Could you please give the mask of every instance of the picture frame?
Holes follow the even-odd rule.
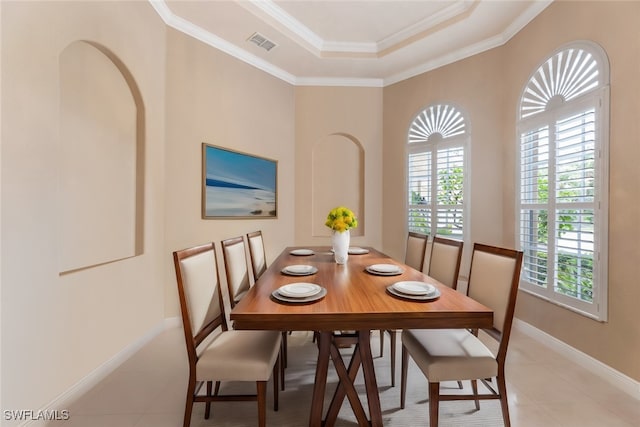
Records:
[[[202,142],[202,219],[260,219],[277,218],[277,161],[263,157],[253,155]]]

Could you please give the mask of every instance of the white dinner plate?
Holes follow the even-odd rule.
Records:
[[[351,247],[348,249],[348,253],[351,254],[356,255],[365,254],[369,253],[369,250],[364,248],[358,247]]]
[[[425,302],[434,300],[440,297],[441,293],[437,288],[433,293],[425,295],[411,295],[396,291],[393,285],[391,285],[386,288],[389,293],[395,296],[403,299],[407,299],[415,301],[421,301]]]
[[[311,283],[295,283],[284,285],[278,288],[278,293],[286,297],[293,298],[304,298],[313,296],[319,293],[323,289],[319,285]]]
[[[309,249],[295,249],[290,251],[290,254],[300,256],[304,256],[313,255],[315,252],[313,250]]]
[[[393,289],[401,293],[409,295],[428,295],[434,293],[436,289],[433,285],[422,282],[416,281],[400,281],[393,284]]]
[[[372,264],[374,265],[367,266],[366,269],[369,273],[380,275],[398,275],[403,273],[405,271],[397,265],[389,264]]]
[[[327,292],[326,288],[321,287],[319,292],[311,296],[305,297],[287,297],[280,293],[278,289],[273,291],[272,294],[273,298],[277,300],[282,302],[297,303],[297,304],[314,302],[320,300],[326,296]]]
[[[301,276],[314,274],[319,270],[315,266],[307,265],[291,265],[284,267],[281,271],[282,273],[290,275],[299,275]]]

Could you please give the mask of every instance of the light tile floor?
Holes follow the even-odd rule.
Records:
[[[514,426],[613,427],[640,426],[640,401],[625,393],[533,339],[515,330],[512,335],[507,364],[507,376],[511,419]],[[159,335],[93,389],[70,406],[71,420],[64,422],[50,422],[45,426],[84,427],[178,427],[182,425],[187,372],[182,330],[173,327]],[[217,426],[215,418],[204,422],[202,404],[195,404],[192,426]],[[412,379],[408,386],[427,388],[423,380]],[[378,352],[377,332],[373,334],[372,347],[375,357]],[[295,333],[294,339],[310,340],[311,334]],[[388,374],[380,373],[379,385],[388,384]],[[385,388],[385,393],[399,393],[399,371],[396,389]],[[285,395],[281,394],[281,408],[286,404]],[[387,338],[384,356],[388,359],[388,342]],[[402,425],[400,420],[391,425]],[[269,405],[267,420],[272,409]]]

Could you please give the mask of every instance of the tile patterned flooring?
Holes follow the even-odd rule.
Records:
[[[514,330],[507,360],[507,375],[511,419],[514,426],[533,427],[543,426],[582,427],[630,427],[640,425],[640,401],[627,394],[533,339]],[[187,369],[181,328],[172,328],[161,333],[94,388],[69,406],[71,417],[67,422],[49,422],[43,426],[89,427],[181,427],[183,416]],[[195,404],[192,425],[198,427],[220,425],[220,419],[216,419],[215,404],[212,419],[203,420],[203,404]],[[290,339],[290,343],[309,349],[310,334],[296,332]],[[401,410],[387,410],[389,425],[401,426],[408,421],[398,419]],[[383,409],[396,400],[395,394],[399,394],[399,361],[396,388],[386,387],[384,393],[393,393],[392,397],[383,402]],[[388,364],[377,368],[379,387],[388,384]],[[426,380],[417,374],[410,380],[409,387],[423,388],[426,402]],[[268,387],[267,425],[274,425],[271,402],[272,387]],[[373,333],[372,342],[374,357],[378,355],[377,333]],[[285,392],[280,394],[280,410],[287,405]],[[376,360],[388,359],[388,339],[386,339],[385,356]],[[426,410],[427,404],[424,408],[423,426],[428,424]],[[441,419],[441,426],[465,424],[449,424]],[[342,410],[350,410],[346,402]],[[308,423],[305,418],[300,425]]]

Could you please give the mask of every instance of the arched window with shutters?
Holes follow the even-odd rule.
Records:
[[[518,125],[517,210],[516,231],[519,247],[524,253],[521,289],[552,302],[602,321],[607,319],[608,136],[609,74],[607,55],[598,45],[590,42],[575,42],[560,48],[544,61],[531,76],[524,89],[520,100]]]
[[[438,235],[463,240],[467,232],[467,212],[465,200],[466,176],[466,151],[469,139],[467,122],[461,111],[450,105],[438,104],[429,106],[418,114],[412,122],[409,128],[407,145],[408,149],[407,179],[408,191],[408,230],[434,236]]]

